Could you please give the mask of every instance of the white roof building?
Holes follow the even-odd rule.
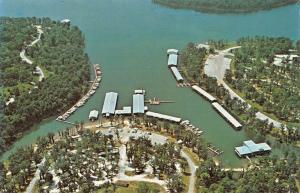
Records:
[[[142,94],[134,94],[133,97],[133,114],[143,113],[145,112],[144,99],[144,95]]]
[[[116,107],[117,103],[118,94],[114,92],[109,92],[107,93],[106,93],[104,102],[102,110],[102,115],[109,116],[112,114],[116,113],[115,112]]]
[[[92,110],[91,112],[90,110],[89,117],[90,120],[94,120],[98,119],[99,113],[97,110]]]
[[[243,126],[229,113],[217,102],[213,102],[212,104],[215,109],[230,123],[236,128],[240,128]]]
[[[171,66],[177,66],[178,60],[178,55],[176,54],[169,54],[168,59],[168,64],[169,68]]]
[[[183,78],[180,73],[176,67],[173,66],[170,68],[174,76],[178,82],[183,81]]]
[[[162,114],[149,111],[147,112],[146,113],[147,117],[148,116],[157,118],[166,120],[178,123],[181,123],[179,122],[183,119],[180,118],[167,115]]]
[[[129,106],[127,107],[123,107],[123,109],[121,110],[116,110],[115,113],[117,115],[130,115],[132,110],[133,109]]]
[[[215,100],[217,99],[210,94],[198,86],[197,85],[193,85],[192,88],[198,93],[203,96],[208,100],[211,102],[217,101]]]

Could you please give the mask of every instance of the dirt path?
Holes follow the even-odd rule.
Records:
[[[189,186],[188,193],[194,193],[195,185],[196,177],[195,179],[196,169],[198,168],[189,156],[182,150],[181,152],[181,156],[187,160],[191,173],[189,180]]]

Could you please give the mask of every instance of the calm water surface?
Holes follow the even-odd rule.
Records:
[[[150,0],[39,0],[0,0],[0,16],[22,17],[26,16],[47,17],[57,20],[68,18],[84,32],[86,39],[86,50],[92,62],[102,64],[104,75],[99,89],[86,105],[78,110],[69,120],[74,121],[87,120],[89,111],[93,109],[101,109],[105,92],[110,91],[115,91],[119,93],[118,107],[120,108],[125,105],[131,105],[131,94],[135,88],[143,88],[147,90],[147,97],[158,97],[162,99],[177,101],[175,103],[156,106],[149,106],[151,110],[176,116],[191,120],[193,124],[204,130],[204,136],[208,141],[221,148],[225,152],[221,157],[224,163],[230,166],[236,166],[242,163],[234,153],[233,147],[239,145],[247,138],[244,131],[236,131],[212,109],[210,104],[188,88],[177,88],[173,77],[166,66],[166,48],[182,48],[189,42],[204,42],[210,39],[221,39],[234,40],[243,36],[265,35],[272,36],[285,36],[296,40],[299,36],[299,5],[294,5],[268,11],[240,15],[228,14],[222,15],[208,14],[185,10],[175,10],[152,4]],[[45,136],[49,132],[61,130],[69,126],[51,119],[40,123],[35,130],[29,133],[15,143],[12,149],[5,153],[2,159],[6,159],[16,148],[30,144],[35,141],[38,136]]]

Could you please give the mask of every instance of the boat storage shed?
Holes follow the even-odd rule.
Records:
[[[99,113],[97,110],[92,110],[91,112],[90,110],[89,117],[90,120],[94,120],[98,119]]]
[[[175,66],[177,66],[178,60],[178,55],[176,54],[169,54],[168,59],[168,67]]]
[[[192,88],[199,94],[203,96],[208,100],[211,102],[215,102],[216,100],[217,99],[210,94],[198,86],[197,85],[193,85]]]
[[[102,110],[102,115],[107,116],[109,116],[115,113],[115,111],[117,103],[118,94],[114,92],[110,92],[106,93],[104,102]]]
[[[183,78],[177,68],[177,67],[172,66],[171,68],[170,68],[174,76],[178,82],[182,82],[183,80]]]
[[[213,102],[212,105],[226,120],[236,128],[241,128],[242,126],[242,124],[241,124],[226,110],[217,102]]]
[[[133,97],[133,114],[143,114],[145,112],[144,99],[144,95],[142,94],[134,94]]]
[[[147,113],[146,111],[146,115],[148,116],[157,118],[166,120],[178,123],[180,123],[182,119],[180,118],[167,115],[153,112],[148,111]]]

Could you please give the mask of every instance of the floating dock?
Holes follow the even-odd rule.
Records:
[[[223,117],[231,124],[236,128],[239,129],[242,127],[242,124],[241,124],[229,113],[217,102],[213,102],[212,105],[222,116]]]
[[[78,100],[74,106],[73,106],[67,111],[63,114],[58,117],[57,118],[56,120],[64,121],[73,113],[80,107],[84,105],[87,100],[96,92],[96,90],[99,86],[99,84],[102,78],[102,73],[100,69],[100,65],[98,64],[94,64],[95,78],[89,90],[86,95],[84,95],[79,101]]]
[[[220,155],[224,152],[218,148],[214,146],[208,146],[208,149],[212,152],[219,156]]]
[[[165,100],[161,100],[154,97],[153,99],[146,100],[145,103],[149,103],[151,105],[159,105],[161,103],[174,103],[174,101]]]

